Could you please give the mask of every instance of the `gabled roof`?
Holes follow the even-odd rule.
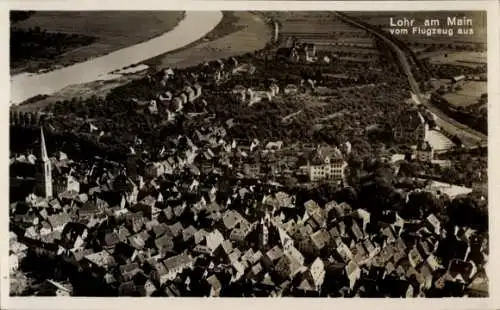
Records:
[[[183,227],[181,223],[179,222],[177,222],[169,226],[169,229],[173,236],[177,237],[178,236],[182,233],[183,229]]]
[[[284,255],[284,254],[280,247],[276,246],[275,245],[272,249],[266,252],[266,256],[272,261],[276,261],[277,260]]]
[[[115,232],[110,232],[112,233],[107,233],[104,238],[104,245],[107,246],[114,246],[120,242],[120,240],[119,235]]]
[[[85,256],[86,259],[90,261],[96,265],[100,267],[104,267],[111,266],[115,264],[115,261],[113,257],[106,251],[100,251],[102,252],[93,253]]]
[[[167,258],[164,262],[165,266],[167,270],[174,270],[180,267],[184,268],[184,267],[193,262],[193,260],[191,256],[186,254],[182,254],[174,256]]]
[[[358,270],[359,270],[359,267],[355,262],[351,261],[346,265],[345,270],[347,275],[349,276]]]
[[[183,241],[189,241],[192,237],[193,239],[195,235],[197,231],[197,230],[194,226],[190,225],[182,231]]]
[[[164,223],[159,223],[161,224],[155,225],[152,228],[153,232],[157,237],[161,236],[167,232],[168,231],[169,231],[168,225]]]
[[[62,212],[61,213],[55,214],[48,217],[48,220],[50,224],[53,228],[55,228],[63,226],[68,223],[71,222],[71,218],[68,213]]]
[[[326,230],[320,230],[311,235],[311,239],[316,248],[320,250],[324,248],[330,241],[330,237],[331,238],[329,234]]]
[[[135,248],[140,250],[140,249],[144,248],[145,244],[145,241],[140,234],[136,234],[134,235],[129,237],[128,240],[131,246]]]

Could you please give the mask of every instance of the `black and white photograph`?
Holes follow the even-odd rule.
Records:
[[[9,297],[259,297],[406,298],[490,297],[490,241],[488,207],[488,11],[458,10],[451,3],[448,10],[304,10],[300,11],[266,10],[9,10],[9,152],[8,235]]]

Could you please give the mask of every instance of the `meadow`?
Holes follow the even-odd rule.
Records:
[[[174,28],[184,16],[184,12],[179,11],[66,11],[39,11],[27,19],[13,24],[12,28],[28,31],[37,28],[48,33],[58,33],[96,38],[93,43],[66,51],[54,59],[43,59],[38,67],[66,66],[111,53],[122,48],[137,44],[158,36]],[[17,64],[16,73],[24,71],[28,68],[29,62]]]
[[[461,89],[455,92],[446,94],[443,97],[451,104],[458,107],[464,107],[469,106],[475,104],[482,94],[487,92],[487,82],[472,81],[468,81],[462,85]]]

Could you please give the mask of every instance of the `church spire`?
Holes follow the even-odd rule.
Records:
[[[40,127],[41,143],[40,148],[40,160],[44,161],[49,160],[46,148],[45,140],[44,136],[43,127]]]
[[[51,163],[49,159],[46,147],[45,139],[43,131],[43,126],[40,129],[40,155],[37,160],[36,169],[36,187],[37,195],[47,198],[52,197],[53,193],[52,182],[52,170]]]

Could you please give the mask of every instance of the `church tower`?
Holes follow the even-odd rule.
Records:
[[[53,193],[52,184],[52,174],[51,163],[48,156],[46,148],[44,135],[42,127],[40,130],[41,138],[40,153],[37,159],[36,164],[36,195],[47,198],[52,197]]]

